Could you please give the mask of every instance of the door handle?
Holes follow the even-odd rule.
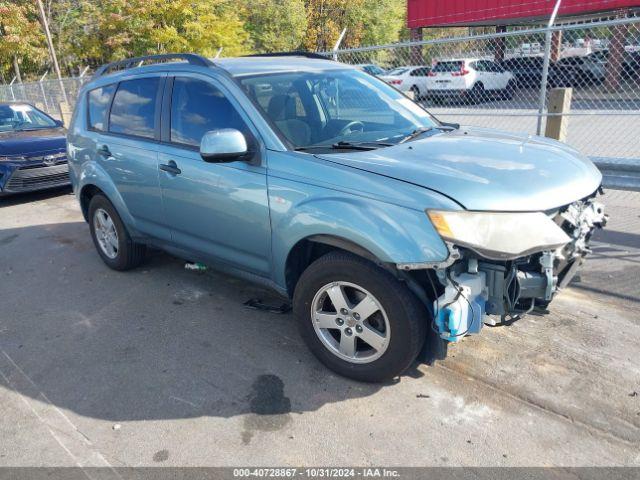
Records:
[[[98,154],[106,158],[111,157],[113,156],[109,148],[106,144],[104,144],[97,148],[97,150]]]
[[[181,173],[181,169],[178,168],[176,162],[172,160],[165,164],[160,164],[159,167],[160,169],[173,175],[177,175]]]

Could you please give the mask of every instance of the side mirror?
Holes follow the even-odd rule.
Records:
[[[62,120],[58,120],[54,119],[54,121],[57,127],[64,127],[64,122]]]
[[[219,129],[206,132],[201,140],[200,149],[200,154],[204,161],[211,162],[228,162],[237,160],[240,157],[245,156],[248,152],[247,142],[245,136],[239,131],[235,129]]]

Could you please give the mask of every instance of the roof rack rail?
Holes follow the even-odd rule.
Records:
[[[177,59],[185,61],[192,65],[209,67],[215,65],[211,61],[204,57],[196,54],[186,53],[171,53],[167,54],[160,54],[136,57],[113,62],[103,65],[97,69],[94,75],[94,78],[108,73],[112,70],[120,69],[124,70],[141,66],[143,63],[151,61],[159,63],[165,60]]]
[[[333,60],[329,57],[316,52],[300,51],[292,51],[290,52],[279,52],[267,53],[253,54],[245,55],[245,57],[277,57],[298,56],[302,56],[307,58],[329,60]]]

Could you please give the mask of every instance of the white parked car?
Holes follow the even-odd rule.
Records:
[[[511,98],[517,85],[514,75],[506,70],[498,63],[490,60],[466,58],[468,59],[455,59],[438,61],[432,68],[426,83],[427,89],[427,97],[432,99],[449,98],[468,99],[472,101],[481,101],[490,97]]]
[[[412,92],[416,101],[425,96],[427,89],[427,79],[430,71],[430,67],[422,66],[407,66],[396,68],[378,77],[403,92]]]

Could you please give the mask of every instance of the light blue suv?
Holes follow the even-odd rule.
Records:
[[[587,254],[590,235],[607,220],[599,201],[601,175],[590,161],[570,147],[548,139],[443,123],[394,88],[358,69],[311,54],[259,56],[210,61],[194,54],[174,54],[131,59],[106,65],[82,88],[68,133],[68,155],[72,182],[99,254],[109,267],[123,271],[141,264],[147,244],[272,287],[291,300],[301,335],[319,360],[338,373],[361,381],[382,381],[401,374],[420,354],[480,331],[484,324],[508,323],[534,309],[545,309],[557,291],[569,282]]]

